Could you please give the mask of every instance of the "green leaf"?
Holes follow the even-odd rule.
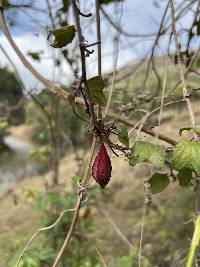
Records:
[[[160,193],[162,191],[169,185],[170,181],[170,180],[167,174],[157,173],[155,173],[148,181],[151,187],[151,192],[154,194]]]
[[[175,169],[175,170],[179,171],[185,168],[186,168],[190,169],[194,171],[199,175],[200,175],[200,143],[195,141],[191,141],[183,140],[175,146],[175,147],[172,158],[172,162]]]
[[[192,177],[192,170],[187,168],[183,168],[185,169],[181,169],[178,174],[178,177],[179,185],[184,187],[186,186],[190,186],[193,184],[191,183]]]
[[[100,4],[107,4],[111,3],[125,1],[123,0],[100,0]]]
[[[71,26],[61,27],[56,29],[49,32],[49,34],[47,38],[48,41],[51,35],[53,35],[55,39],[54,40],[53,44],[50,45],[55,48],[60,48],[64,47],[68,44],[71,43],[75,35],[75,30],[76,32],[74,25],[69,25]]]
[[[106,98],[103,92],[104,86],[105,88],[105,83],[103,79],[99,76],[96,76],[88,80],[88,85],[93,99],[96,103],[101,105],[104,106],[106,105]]]
[[[129,163],[131,166],[135,166],[137,163],[144,162],[150,163],[158,167],[162,167],[164,165],[166,154],[165,148],[163,145],[159,145],[153,144],[147,141],[137,141],[139,142],[135,142],[131,150],[131,154],[129,158]]]
[[[121,143],[128,147],[129,147],[129,139],[128,134],[127,127],[123,125],[124,126],[120,126],[117,130],[118,130],[118,138]]]
[[[181,135],[183,131],[187,130],[188,131],[192,129],[192,131],[193,129],[195,133],[200,136],[200,127],[198,126],[187,126],[189,127],[184,127],[179,130],[179,134]]]
[[[40,62],[41,58],[42,57],[40,57],[43,52],[44,51],[34,52],[30,52],[32,51],[28,52],[28,54],[31,58],[32,57],[33,60]]]

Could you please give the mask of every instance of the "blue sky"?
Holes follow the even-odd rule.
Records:
[[[43,50],[45,59],[40,63],[36,63],[32,61],[34,65],[46,78],[58,80],[64,82],[72,80],[73,75],[63,61],[62,67],[63,74],[59,69],[59,74],[55,69],[51,57],[52,53],[56,53],[59,54],[59,51],[50,47],[46,40],[46,34],[42,28],[34,24],[31,20],[41,21],[41,23],[46,22],[47,18],[44,13],[39,13],[29,12],[27,17],[27,11],[23,11],[18,14],[14,13],[6,16],[8,22],[11,15],[18,23],[18,27],[11,29],[15,40],[18,45],[25,54],[29,51]],[[154,4],[155,0],[125,0],[122,7],[123,11],[121,21],[121,26],[123,30],[131,33],[138,34],[157,32],[163,11],[166,5],[167,0],[157,0],[159,4],[159,8]],[[133,63],[144,57],[152,45],[154,38],[140,39],[130,38],[120,35],[120,49],[118,61],[118,69],[128,63]],[[113,62],[113,39],[116,33],[109,24],[106,22],[102,14],[102,31],[103,71],[107,72],[112,70]],[[16,65],[24,82],[28,89],[40,86],[33,76],[24,68],[15,54],[2,34],[0,34],[0,43],[9,53]],[[95,41],[95,25],[88,25],[87,19],[82,18],[82,24],[85,38],[91,42]],[[115,5],[111,4],[103,6],[108,14],[110,14],[115,22],[119,22],[121,4]],[[88,64],[88,75],[91,76],[96,74],[96,52],[87,60]],[[83,0],[81,6],[81,11],[90,10],[94,15],[94,0]],[[157,55],[165,53],[166,45],[166,40],[164,37],[160,46],[156,51]],[[189,14],[181,20],[181,25],[191,25],[191,15]],[[1,65],[10,65],[0,51]],[[37,0],[36,6],[44,5],[45,1]],[[71,14],[68,19],[71,23],[75,23]],[[182,1],[176,0],[176,5]],[[22,1],[11,1],[14,2],[19,3]]]

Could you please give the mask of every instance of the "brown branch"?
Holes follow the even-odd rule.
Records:
[[[101,57],[101,31],[100,14],[100,4],[99,0],[95,0],[96,14],[96,24],[97,38],[97,42],[98,44],[97,49],[98,65],[98,75],[101,76],[102,74]]]
[[[53,16],[51,6],[49,0],[46,0],[46,2],[48,10],[49,16],[51,20],[52,28],[55,29],[56,28]]]
[[[119,32],[124,35],[128,37],[137,38],[142,38],[155,36],[158,33],[149,33],[139,34],[135,33],[137,34],[127,32],[123,30],[122,29],[122,28],[117,25],[116,24],[110,17],[105,10],[101,7],[101,9],[102,13],[110,24]],[[163,34],[166,32],[164,31],[161,33]]]
[[[189,30],[188,35],[188,39],[186,47],[186,53],[187,57],[189,57],[189,53],[190,43],[194,35],[193,32],[193,28],[196,24],[200,10],[200,0],[197,0],[197,4],[195,13],[193,19],[192,24]]]
[[[98,126],[97,119],[94,110],[94,105],[90,90],[88,85],[87,78],[86,68],[85,49],[86,47],[84,39],[82,32],[80,23],[80,19],[79,15],[80,15],[79,9],[77,6],[76,0],[72,0],[72,6],[73,14],[75,19],[78,36],[81,59],[82,73],[81,80],[85,87],[85,92],[88,102],[89,110],[92,122],[95,126]]]
[[[161,36],[163,35],[162,32],[166,33],[171,26],[171,24],[167,25],[164,30],[163,28],[165,17],[166,19],[166,23],[168,22],[167,13],[169,6],[170,0],[168,0],[166,7],[163,14],[157,35],[151,50],[151,54],[149,59],[148,62],[144,80],[142,89],[143,87],[144,89],[149,75],[150,64],[151,66],[153,56],[154,56],[155,49]],[[178,13],[174,18],[175,21],[178,21],[184,14],[184,12],[188,11],[188,10],[192,4],[194,4],[196,0],[190,1],[187,5],[182,8],[183,5],[185,1],[182,1],[177,8]],[[158,81],[157,88],[159,87],[159,81],[158,77],[155,72],[155,67],[154,69],[153,63],[152,65],[154,73],[155,74]],[[171,39],[171,34],[169,39],[170,41]],[[179,10],[180,8],[180,12]]]
[[[191,59],[189,64],[184,74],[184,78],[186,79],[189,73],[193,71],[192,68],[193,65],[200,51],[200,48],[198,48],[198,49],[195,53]],[[174,86],[167,94],[166,98],[170,97],[171,95],[174,91],[181,83],[181,78]]]
[[[190,101],[188,97],[189,96],[189,92],[188,92],[185,80],[184,71],[183,73],[182,65],[180,49],[178,37],[178,34],[176,30],[175,12],[173,1],[174,0],[170,0],[170,6],[172,22],[172,31],[174,36],[176,48],[176,52],[177,56],[178,64],[180,75],[181,82],[183,90],[183,97],[185,100],[186,101],[189,114],[192,125],[194,126],[195,124],[194,114],[192,109]]]
[[[101,44],[101,26],[100,9],[100,2],[99,0],[95,0],[96,19],[96,33],[98,46],[97,47],[97,55],[98,71],[98,76],[102,77],[102,61]],[[97,110],[97,118],[98,120],[101,119],[101,107],[102,106],[98,105]]]
[[[82,198],[82,194],[78,199],[75,212],[73,218],[71,225],[66,238],[63,244],[55,261],[52,266],[52,267],[56,267],[58,264],[70,240],[74,229],[76,225],[80,209],[81,205]]]
[[[124,115],[124,117],[119,115],[112,112],[108,112],[107,115],[108,116],[112,118],[114,118],[118,121],[123,123],[128,126],[134,127],[136,128],[134,129],[139,129],[139,126],[135,127],[135,124],[126,117]],[[162,134],[159,134],[158,137],[161,140],[166,142],[167,143],[172,144],[170,145],[175,146],[177,143],[178,142],[173,139],[169,137]],[[152,137],[156,137],[156,133],[154,131],[143,126],[141,129],[141,131],[152,136]]]
[[[123,242],[127,245],[129,249],[133,248],[133,245],[123,233],[117,224],[114,220],[106,210],[105,208],[100,205],[96,199],[95,198],[95,203],[97,206],[97,207],[102,215],[104,215],[107,220],[111,225],[117,234]]]
[[[81,190],[82,191],[78,192],[79,194],[76,206],[76,210],[74,214],[70,228],[68,232],[65,240],[60,250],[58,255],[57,255],[56,259],[53,264],[52,267],[57,267],[62,256],[68,245],[77,222],[80,209],[83,197],[83,195],[84,191],[87,186],[88,179],[88,175],[90,168],[96,143],[96,139],[94,136],[91,148],[90,153],[86,166],[85,171],[83,176],[82,185],[80,188]]]
[[[151,63],[153,58],[155,49],[158,43],[159,39],[162,34],[163,26],[165,18],[166,17],[169,6],[169,0],[168,1],[162,17],[161,20],[161,21],[157,35],[151,50],[151,54],[147,64],[147,70],[146,68],[145,78],[143,83],[143,87],[144,89],[148,78],[150,66]],[[157,74],[157,72],[154,73]],[[154,67],[154,64],[153,65]],[[155,68],[154,69],[155,71]]]

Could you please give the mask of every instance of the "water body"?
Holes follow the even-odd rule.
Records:
[[[4,196],[10,189],[12,189],[18,180],[30,177],[37,174],[38,170],[37,166],[34,162],[30,160],[29,153],[33,146],[30,144],[26,142],[12,136],[6,136],[4,139],[5,144],[10,148],[10,151],[7,151],[2,154],[0,158],[0,197]]]

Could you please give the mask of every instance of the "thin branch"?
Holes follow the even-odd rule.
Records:
[[[188,55],[189,57],[189,53],[190,43],[193,37],[193,28],[196,24],[200,10],[200,0],[197,0],[197,4],[195,13],[193,19],[192,24],[189,30],[188,35],[188,39],[186,47],[187,47],[186,50],[187,57]]]
[[[141,266],[142,262],[142,250],[143,240],[144,234],[144,230],[146,215],[146,201],[144,201],[144,204],[142,216],[142,222],[140,234],[139,246],[138,261],[138,267],[141,267],[142,265]]]
[[[87,186],[88,179],[88,175],[91,165],[91,163],[93,156],[96,143],[96,139],[94,136],[91,148],[90,153],[86,166],[85,171],[83,177],[81,189],[79,193],[78,199],[77,201],[76,208],[69,231],[68,232],[65,240],[54,262],[52,266],[53,267],[57,267],[62,256],[68,245],[77,222],[80,209],[83,198],[83,192],[85,191],[85,187]]]
[[[159,39],[162,34],[163,26],[165,18],[166,17],[169,6],[169,1],[171,0],[168,0],[167,4],[165,8],[164,12],[162,16],[161,21],[157,35],[151,50],[151,54],[147,64],[147,70],[146,68],[145,78],[143,84],[143,88],[145,88],[146,82],[148,78],[150,66],[151,63],[153,58],[155,49],[158,43]]]
[[[100,9],[100,4],[99,0],[95,0],[96,19],[96,26],[97,44],[98,42],[97,51],[97,56],[98,72],[98,76],[102,77],[102,59],[101,42],[101,26]],[[98,105],[97,110],[97,119],[100,120],[101,118],[101,107],[102,106]]]
[[[135,124],[134,124],[133,128],[129,131],[129,135],[131,135],[132,132],[136,129],[140,130],[149,134],[153,136],[157,136],[153,131],[149,130],[150,131],[146,130],[149,132],[146,132],[144,127],[143,125],[144,123],[151,115],[160,110],[161,106],[159,106],[148,113]],[[164,103],[163,106],[166,106],[181,102],[185,102],[185,99],[178,99],[180,100],[173,101],[167,102],[169,103]],[[177,142],[173,140],[168,140],[170,144],[175,145],[177,144]],[[167,142],[168,141],[161,138],[164,137],[160,134],[158,134],[158,138],[163,140]],[[138,125],[142,124],[141,125],[141,126]]]
[[[108,267],[108,266],[105,261],[102,255],[97,247],[91,239],[92,238],[90,238],[86,235],[81,233],[77,233],[76,231],[76,234],[83,236],[94,248],[96,251],[101,261],[102,265],[102,267]]]
[[[107,103],[104,114],[103,115],[104,119],[106,117],[111,101],[111,99],[114,88],[116,76],[117,67],[119,52],[119,42],[121,31],[118,31],[118,36],[117,34],[115,44],[116,46],[114,50],[114,56],[113,73],[112,77],[111,88],[109,94]],[[120,30],[121,28],[121,22],[123,10],[123,1],[121,4],[120,11],[119,20],[117,25]],[[116,48],[116,52],[115,50]]]
[[[141,267],[142,261],[142,247],[144,234],[144,230],[146,219],[146,215],[148,211],[148,208],[150,208],[152,201],[152,194],[150,188],[150,186],[147,180],[145,181],[144,182],[144,203],[142,217],[142,222],[140,236],[139,246],[138,261],[138,267]]]
[[[101,7],[101,9],[102,13],[110,24],[119,32],[124,35],[128,37],[137,38],[143,38],[155,36],[158,33],[143,33],[145,34],[130,33],[125,31],[110,18],[111,16],[107,14],[108,13],[104,10],[105,9]],[[166,33],[165,32],[164,30],[162,34]]]
[[[189,114],[191,122],[194,127],[195,124],[195,120],[194,115],[189,98],[189,92],[188,92],[186,84],[185,79],[184,73],[182,68],[181,57],[180,49],[179,45],[178,34],[176,30],[175,12],[174,7],[173,0],[170,0],[171,13],[172,23],[172,31],[174,35],[175,42],[176,48],[177,57],[179,69],[181,81],[182,86],[183,90],[183,97],[185,100],[187,104]]]
[[[193,55],[187,68],[184,74],[184,78],[186,79],[188,75],[192,70],[192,67],[194,63],[197,58],[200,51],[200,48],[198,48],[194,55]],[[168,92],[166,97],[170,97],[171,95],[174,91],[181,83],[181,79],[180,79],[169,92]]]
[[[23,256],[26,251],[27,247],[33,242],[40,233],[51,229],[55,227],[60,221],[66,212],[73,211],[75,211],[75,209],[67,209],[63,211],[60,215],[58,219],[52,224],[46,227],[41,228],[37,230],[27,243],[23,249],[17,261],[16,266],[17,267],[18,267],[21,260]]]
[[[56,28],[53,16],[51,6],[49,0],[46,0],[46,2],[48,10],[49,16],[51,21],[52,27],[54,30]]]
[[[129,249],[133,248],[133,245],[123,233],[119,227],[107,211],[102,207],[101,206],[97,201],[95,201],[97,206],[102,214],[104,215],[113,228],[116,232],[117,234],[124,243],[125,244],[127,245]]]
[[[81,80],[83,83],[85,87],[85,92],[88,102],[89,110],[92,122],[95,126],[98,126],[97,119],[94,110],[94,105],[90,90],[88,85],[87,78],[86,70],[86,66],[85,49],[86,47],[84,39],[81,28],[80,19],[79,15],[80,15],[79,9],[77,6],[76,0],[72,0],[72,6],[73,14],[75,19],[78,36],[81,59],[82,73]]]
[[[96,23],[97,39],[97,55],[98,61],[97,59],[98,67],[98,75],[101,76],[102,76],[102,66],[101,57],[102,59],[101,52],[101,28],[100,11],[100,4],[99,0],[95,0],[96,14]]]
[[[164,74],[163,85],[161,99],[160,110],[158,123],[157,134],[158,137],[158,133],[161,123],[162,114],[164,102],[165,93],[166,85],[167,75],[168,67],[168,63],[167,56],[165,56],[165,70]],[[158,139],[159,138],[156,138],[156,142]]]
[[[78,200],[75,211],[72,222],[69,229],[67,236],[63,244],[55,261],[52,266],[52,267],[56,267],[58,264],[71,238],[74,228],[75,228],[79,213],[80,207],[81,207],[81,203],[83,195],[81,194],[79,198],[78,199]]]

